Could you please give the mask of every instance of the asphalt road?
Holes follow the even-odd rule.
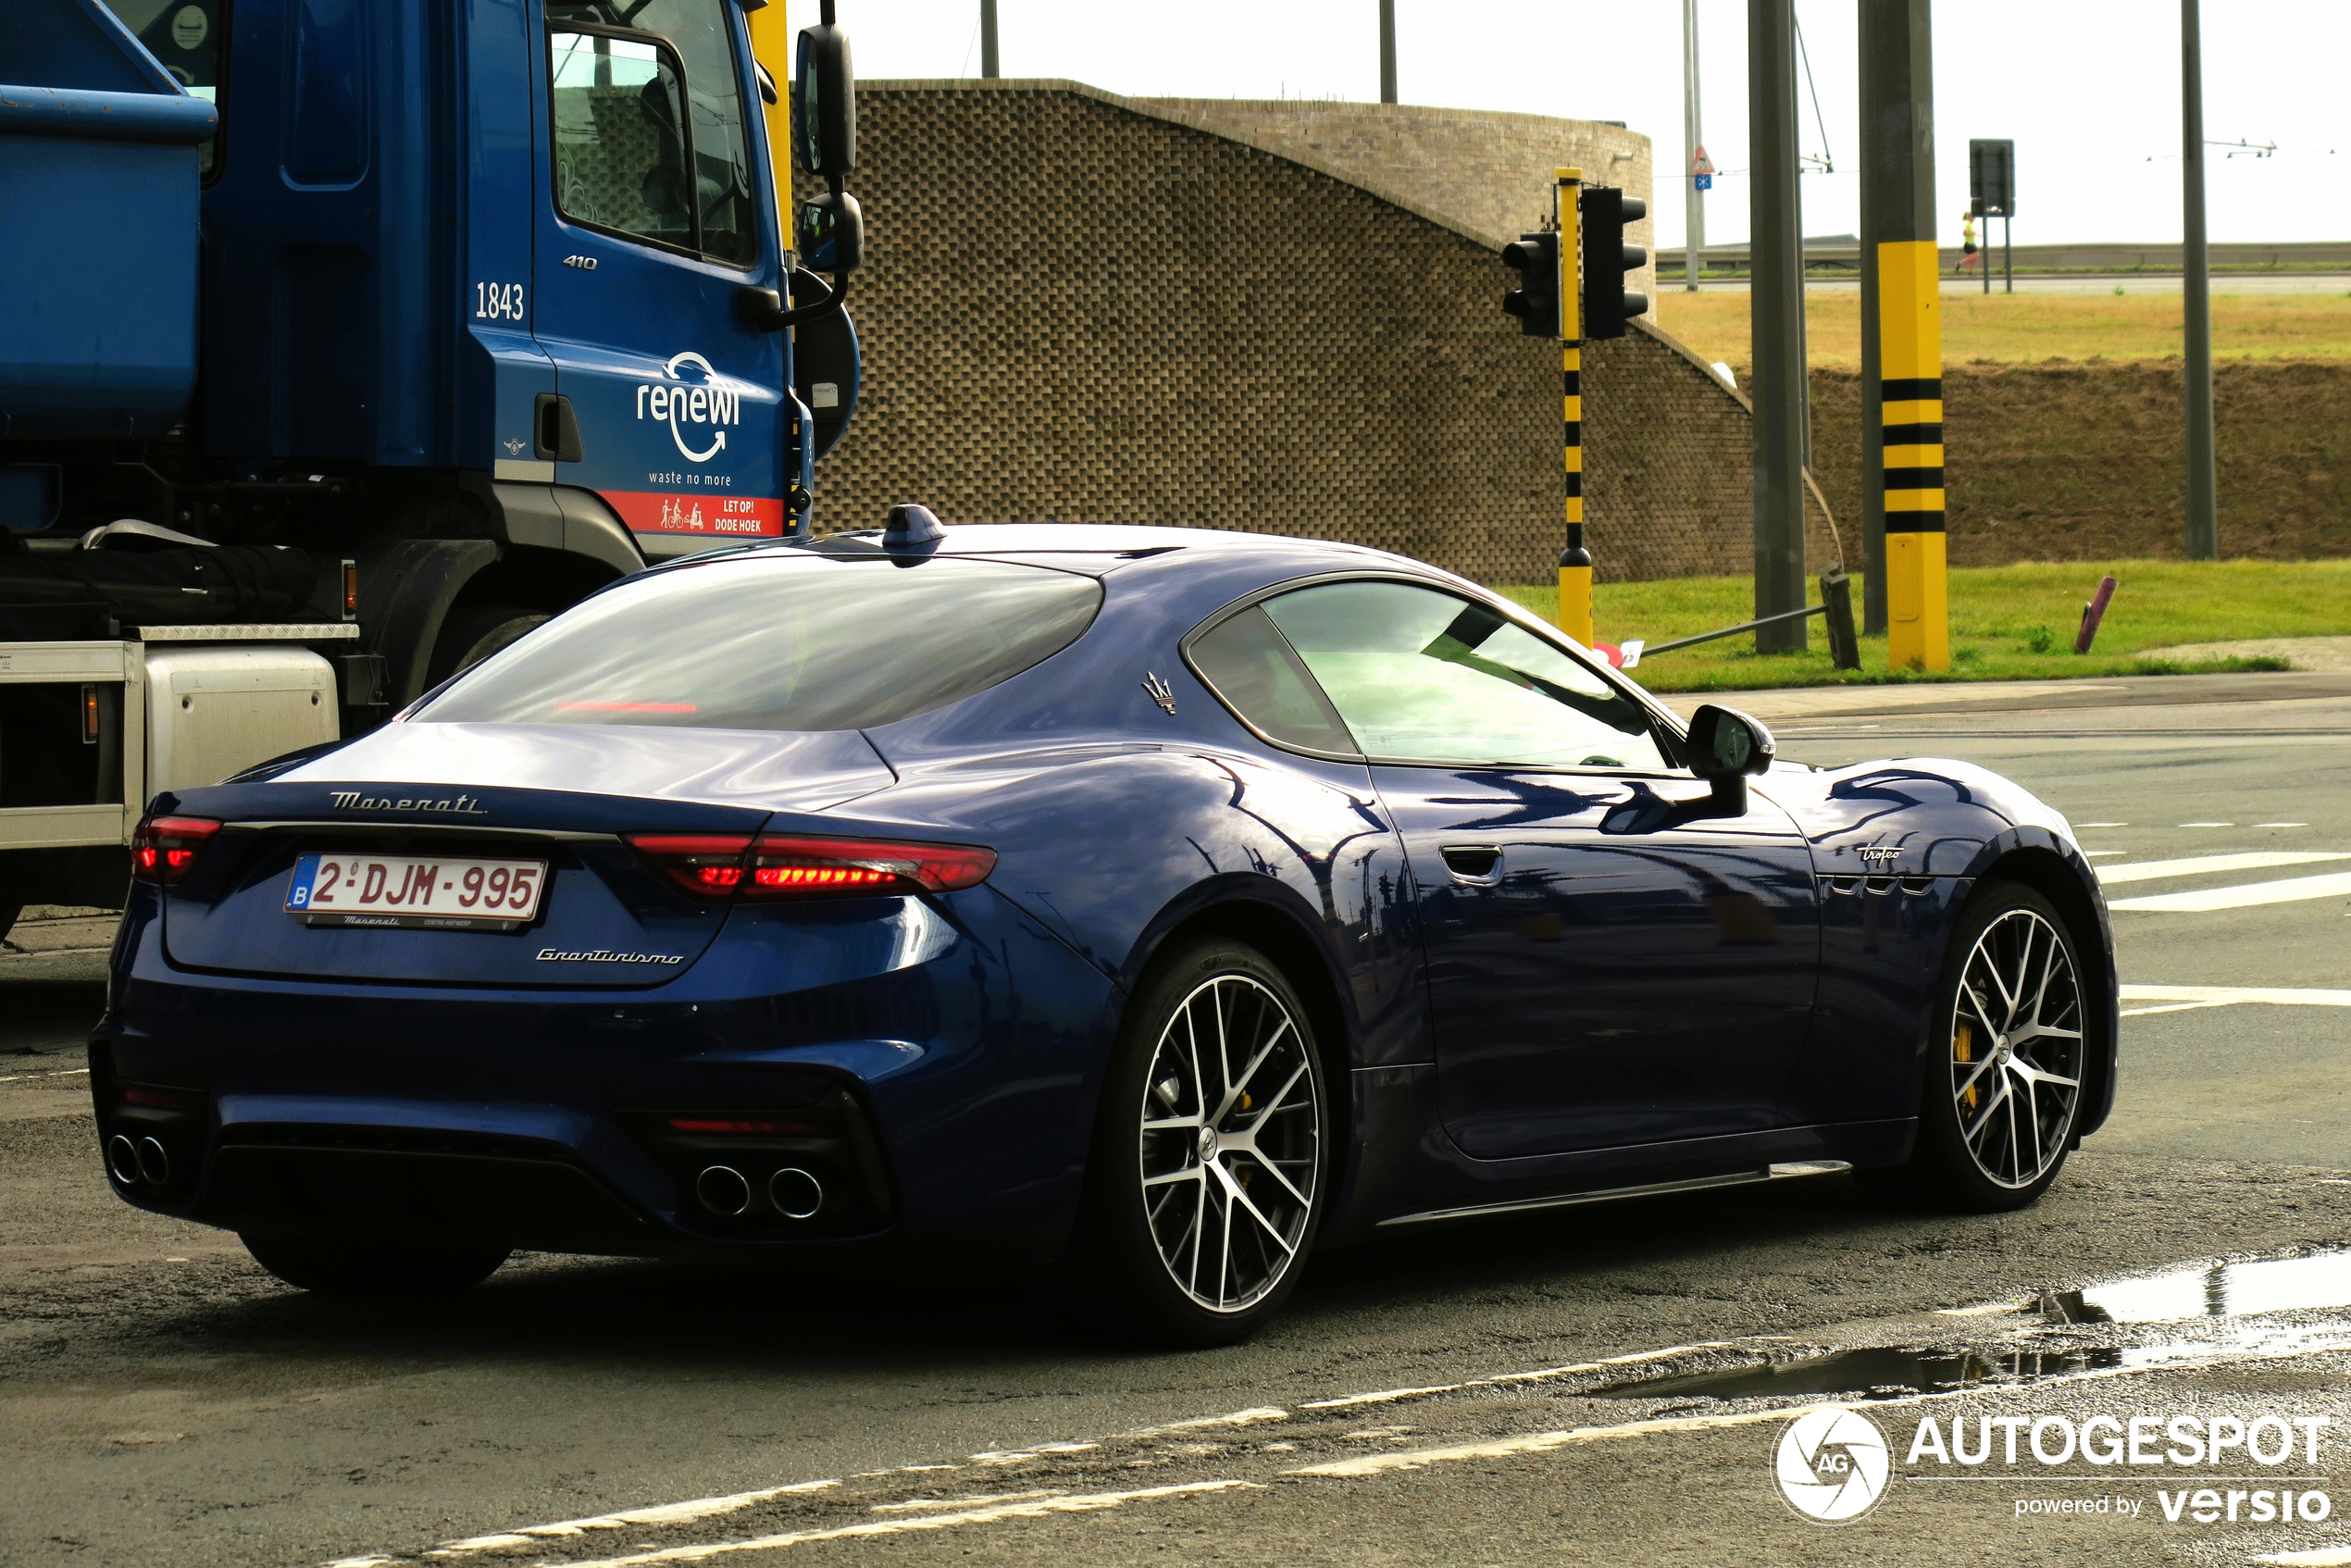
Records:
[[[1837,1177],[1492,1224],[1318,1258],[1288,1316],[1250,1346],[1190,1356],[1142,1353],[1067,1283],[865,1285],[608,1262],[523,1258],[463,1303],[434,1309],[312,1300],[263,1276],[231,1238],[125,1210],[102,1183],[76,1052],[101,996],[88,953],[0,959],[0,1563],[899,1562],[2250,1562],[2259,1554],[2351,1547],[2345,1519],[2255,1524],[2254,1491],[2351,1495],[2351,1269],[2321,1258],[2284,1273],[2205,1271],[2214,1258],[2296,1256],[2351,1244],[2351,880],[2278,887],[2351,872],[2351,679],[2279,676],[1754,698],[1790,755],[1824,762],[1884,754],[1960,755],[2010,771],[2067,814],[2113,877],[2108,897],[2195,905],[2117,911],[2127,1010],[2117,1114],[2036,1209],[1991,1219],[1892,1213]],[[1835,1529],[1800,1519],[1772,1480],[1785,1417],[1819,1389],[1901,1381],[1899,1357],[1807,1382],[1813,1352],[1924,1349],[2052,1380],[1994,1379],[1952,1397],[1871,1401],[1895,1475],[1873,1512]],[[2324,1417],[2316,1454],[2172,1467],[2036,1463],[2028,1450],[2099,1415],[2246,1424]],[[1909,1453],[1928,1416],[1939,1427],[2025,1416],[2025,1454],[1971,1466]],[[1642,1375],[1751,1366],[1767,1359],[1798,1370],[1757,1390],[1676,1387],[1608,1398]],[[2162,1287],[2102,1293],[2100,1282],[2183,1266]]]

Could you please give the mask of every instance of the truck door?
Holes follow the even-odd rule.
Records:
[[[772,190],[763,142],[751,131],[757,90],[744,22],[736,0],[544,0],[545,149],[553,188],[535,217],[533,331],[556,366],[557,398],[539,411],[536,457],[554,460],[556,483],[596,491],[654,557],[785,531],[784,337],[743,325],[734,297],[742,285],[780,286]]]

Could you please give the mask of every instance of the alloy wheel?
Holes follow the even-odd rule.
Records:
[[[1948,1051],[1953,1101],[1961,1141],[1984,1176],[2002,1188],[2018,1189],[2033,1186],[2063,1157],[2078,1109],[2084,1058],[2082,989],[2071,956],[2053,924],[2031,908],[2017,908],[2001,915],[1978,937],[1963,969],[1951,1022]]]
[[[1138,1142],[1145,1210],[1160,1258],[1176,1284],[1197,1305],[1215,1313],[1240,1313],[1267,1296],[1291,1268],[1312,1215],[1320,1173],[1321,1089],[1308,1045],[1286,1006],[1269,989],[1246,976],[1226,973],[1199,985],[1177,1006],[1158,1040],[1146,1076]]]

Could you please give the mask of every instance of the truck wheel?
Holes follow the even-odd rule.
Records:
[[[550,618],[548,615],[516,606],[471,606],[452,610],[442,626],[428,672],[427,689],[503,650]]]
[[[483,1247],[437,1247],[240,1235],[250,1254],[271,1275],[299,1288],[325,1295],[416,1298],[457,1294],[479,1285],[507,1260],[508,1251]]]

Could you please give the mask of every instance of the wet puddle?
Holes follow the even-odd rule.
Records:
[[[2318,1325],[2234,1325],[2215,1343],[2179,1341],[2144,1347],[2005,1351],[1866,1348],[1825,1355],[1641,1380],[1592,1391],[1598,1398],[1655,1400],[1686,1396],[1729,1400],[1841,1395],[1861,1399],[1897,1399],[1991,1384],[2026,1382],[2110,1368],[2159,1365],[2220,1355],[2334,1349],[2351,1342],[2351,1325],[2335,1322]],[[2301,1257],[2201,1266],[2063,1291],[2046,1290],[2020,1314],[2035,1313],[2044,1325],[2181,1325],[2351,1306],[2351,1249]]]
[[[1714,1372],[1648,1380],[1594,1391],[1597,1398],[1653,1399],[1693,1394],[1723,1400],[1843,1394],[1867,1399],[1890,1399],[1963,1388],[1990,1381],[2019,1381],[2072,1374],[2122,1363],[2122,1352],[2109,1349],[2075,1351],[2022,1351],[1986,1355],[1975,1351],[1934,1352],[1873,1348],[1761,1365],[1745,1365]]]

